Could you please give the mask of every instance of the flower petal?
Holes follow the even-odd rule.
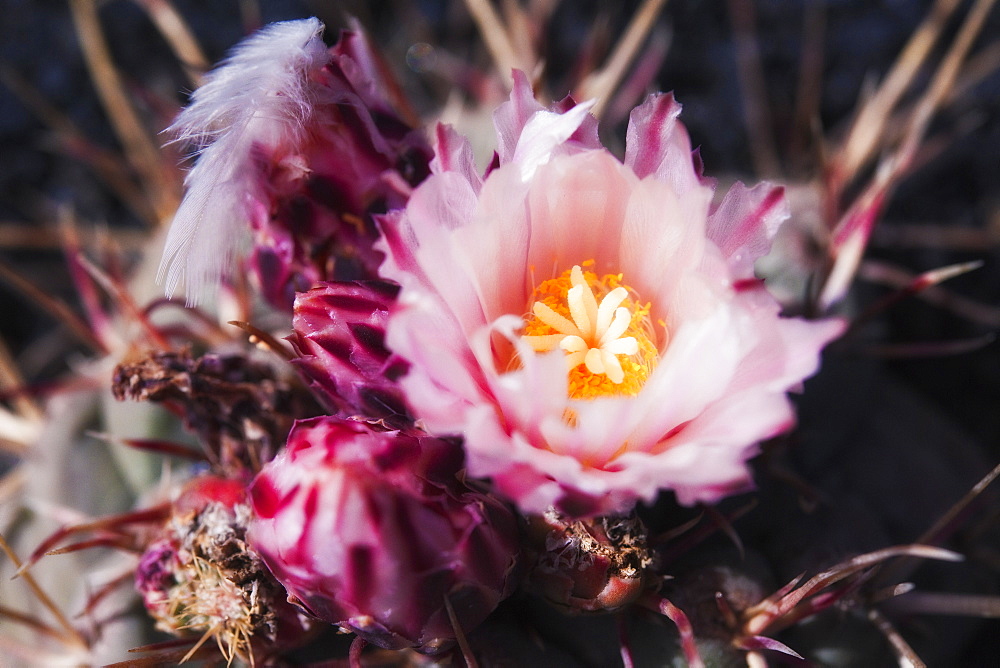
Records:
[[[650,95],[645,102],[631,112],[626,137],[625,165],[631,168],[640,179],[654,174],[661,181],[670,184],[679,195],[702,184],[700,175],[695,169],[689,137],[678,119],[682,108],[675,100],[672,93]]]
[[[770,249],[771,241],[782,222],[788,218],[789,214],[783,188],[766,183],[749,188],[737,181],[730,189],[718,207],[708,218],[707,236],[723,251],[735,279],[753,278],[754,274],[754,261],[767,253]]]
[[[498,142],[497,150],[500,164],[505,165],[512,161],[518,141],[526,124],[533,114],[545,108],[535,99],[530,82],[524,72],[520,70],[514,70],[510,100],[497,108],[493,115],[493,119],[497,134]]]
[[[597,101],[593,100],[578,105],[566,113],[562,114],[541,110],[534,113],[525,125],[516,145],[512,162],[519,165],[522,179],[529,180],[534,174],[537,168],[550,160],[556,148],[564,144],[580,127]]]
[[[477,174],[471,145],[467,139],[459,135],[452,127],[439,123],[435,128],[434,137],[435,141],[434,146],[435,156],[430,165],[432,173],[456,172],[464,176],[477,194],[481,188],[482,180]]]
[[[700,294],[690,299],[686,298],[691,290],[702,290],[699,266],[704,264],[706,240],[703,226],[713,194],[709,188],[697,187],[682,197],[657,179],[647,178],[631,188],[618,245],[619,271],[629,270],[628,283],[656,308],[659,317],[667,321],[686,317],[688,308],[705,302]]]
[[[631,191],[637,179],[606,151],[590,151],[575,155],[556,157],[531,180],[525,205],[530,231],[527,266],[538,274],[536,278],[557,276],[563,271],[588,259],[595,260],[592,270],[598,273],[620,272],[618,252],[614,241],[621,236]],[[503,216],[498,215],[497,224],[503,224]]]

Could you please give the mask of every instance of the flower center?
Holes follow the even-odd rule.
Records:
[[[650,305],[633,302],[634,291],[622,282],[622,275],[609,274],[601,277],[576,265],[557,277],[544,281],[534,289],[531,315],[527,316],[523,339],[537,352],[546,352],[559,348],[565,352],[569,378],[569,397],[587,399],[603,396],[632,396],[637,394],[655,366],[658,356],[655,335],[649,315]],[[583,266],[594,264],[588,260]]]

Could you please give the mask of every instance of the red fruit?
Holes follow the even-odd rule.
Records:
[[[182,492],[174,504],[175,515],[184,513],[188,511],[200,511],[213,502],[228,508],[233,508],[238,504],[247,502],[247,486],[246,482],[209,475],[204,475],[192,479],[185,486]]]

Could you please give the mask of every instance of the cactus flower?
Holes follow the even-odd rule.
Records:
[[[496,499],[463,486],[456,477],[462,453],[450,442],[396,432],[375,432],[362,423],[324,417],[299,422],[290,435],[287,448],[262,469],[250,488],[254,515],[249,532],[250,543],[297,602],[315,616],[353,632],[366,641],[391,650],[412,647],[430,655],[449,648],[457,636],[448,613],[449,605],[464,633],[478,625],[514,587],[518,550],[518,531],[513,513]]]
[[[821,347],[842,331],[843,323],[782,317],[779,305],[753,273],[754,261],[768,251],[773,234],[787,214],[782,189],[766,184],[750,188],[738,183],[715,205],[713,184],[702,178],[672,95],[653,95],[631,113],[624,162],[600,146],[588,104],[544,109],[534,100],[526,77],[518,73],[511,99],[494,114],[499,144],[497,158],[483,179],[475,173],[468,144],[447,128],[438,128],[431,176],[415,190],[404,210],[383,217],[381,247],[387,257],[379,272],[402,287],[387,326],[387,345],[412,365],[400,384],[413,415],[432,434],[463,436],[470,476],[492,478],[496,488],[527,512],[542,513],[553,506],[571,518],[629,511],[637,500],[651,500],[662,490],[673,490],[681,503],[711,502],[752,485],[746,461],[757,453],[757,443],[791,427],[795,414],[786,393],[817,369]]]

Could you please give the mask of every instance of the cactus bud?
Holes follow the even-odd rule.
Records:
[[[264,467],[250,488],[254,514],[248,539],[280,582],[311,613],[385,649],[413,648],[431,655],[448,649],[456,637],[448,607],[465,633],[477,625],[514,589],[519,536],[513,512],[497,500],[468,488],[455,477],[461,461],[454,443],[396,432],[376,432],[361,423],[326,417],[299,422],[291,433],[286,450]]]

